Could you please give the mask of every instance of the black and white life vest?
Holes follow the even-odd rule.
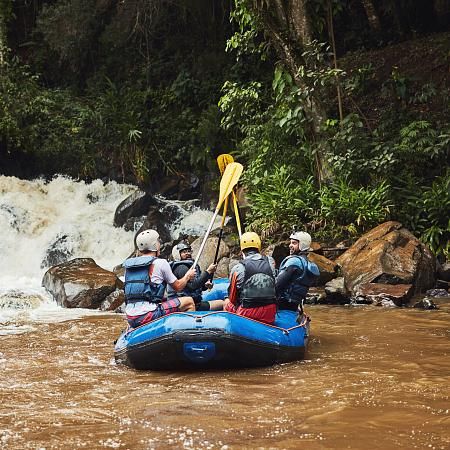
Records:
[[[201,286],[194,290],[190,290],[187,286],[181,291],[177,292],[169,285],[167,288],[168,297],[176,296],[180,297],[184,296],[188,296],[193,298],[194,302],[199,302],[202,298],[202,286]],[[169,263],[174,274],[175,274],[177,268],[181,266],[185,266],[189,269],[193,266],[194,261],[190,259],[185,260],[173,261]],[[196,280],[201,274],[201,270],[198,264],[196,266]]]
[[[239,292],[238,297],[243,308],[252,308],[276,303],[275,278],[268,257],[259,255],[262,257],[256,259],[249,257],[239,262],[245,267],[245,274],[242,287]]]

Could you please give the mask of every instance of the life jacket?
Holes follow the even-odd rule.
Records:
[[[125,301],[126,304],[146,301],[153,303],[160,303],[163,299],[166,286],[165,282],[158,284],[151,282],[151,274],[153,270],[152,264],[157,258],[154,256],[140,256],[127,259],[123,265],[125,268],[125,285],[124,283]]]
[[[292,264],[299,268],[297,277],[291,281],[291,282],[287,287],[280,295],[280,300],[294,303],[301,304],[302,300],[306,297],[309,287],[313,285],[315,281],[319,276],[320,272],[317,265],[301,255],[290,255],[283,260],[280,266],[279,272],[281,273],[286,267],[287,263],[290,259],[295,258],[295,264]]]
[[[244,267],[245,269],[244,281],[238,295],[239,301],[242,307],[247,308],[251,308],[276,303],[275,278],[267,256],[258,259],[254,259],[251,257],[245,259],[240,262]]]
[[[177,292],[169,285],[167,287],[167,291],[168,297],[172,297],[176,296],[180,297],[184,296],[188,296],[192,297],[195,303],[201,302],[202,298],[202,286],[194,290],[190,290],[186,287],[181,291]],[[174,274],[177,267],[184,266],[188,268],[188,269],[192,267],[194,261],[190,259],[185,260],[173,261],[169,263]],[[201,271],[199,266],[197,263],[196,268],[196,278],[200,277]]]

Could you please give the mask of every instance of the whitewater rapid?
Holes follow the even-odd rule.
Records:
[[[133,252],[134,233],[143,223],[137,222],[134,230],[128,231],[113,225],[116,208],[124,199],[137,190],[136,186],[96,180],[89,183],[78,181],[62,176],[57,176],[49,181],[42,179],[24,180],[14,177],[0,176],[0,227],[2,234],[0,241],[0,325],[14,324],[16,331],[25,323],[61,317],[74,318],[94,312],[78,310],[61,310],[41,285],[43,276],[47,269],[53,265],[75,258],[92,258],[100,266],[109,271],[121,263]],[[165,209],[177,209],[176,220],[168,225],[173,239],[178,238],[179,234],[203,235],[212,217],[212,212],[200,209],[192,202],[173,201],[158,197],[163,214]],[[220,225],[220,218],[216,218],[216,225]]]

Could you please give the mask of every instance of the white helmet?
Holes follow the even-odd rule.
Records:
[[[140,251],[158,251],[160,244],[160,240],[158,232],[152,229],[148,229],[140,233],[136,238],[136,245]]]
[[[310,247],[312,239],[309,233],[301,231],[296,231],[298,232],[295,232],[290,235],[290,239],[297,240],[299,243],[299,250],[302,251],[306,251],[311,250],[311,247]]]

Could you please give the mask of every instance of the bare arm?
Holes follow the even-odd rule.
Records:
[[[172,288],[177,292],[182,291],[186,286],[188,282],[194,278],[195,278],[196,272],[194,268],[190,268],[183,277],[171,283]]]

